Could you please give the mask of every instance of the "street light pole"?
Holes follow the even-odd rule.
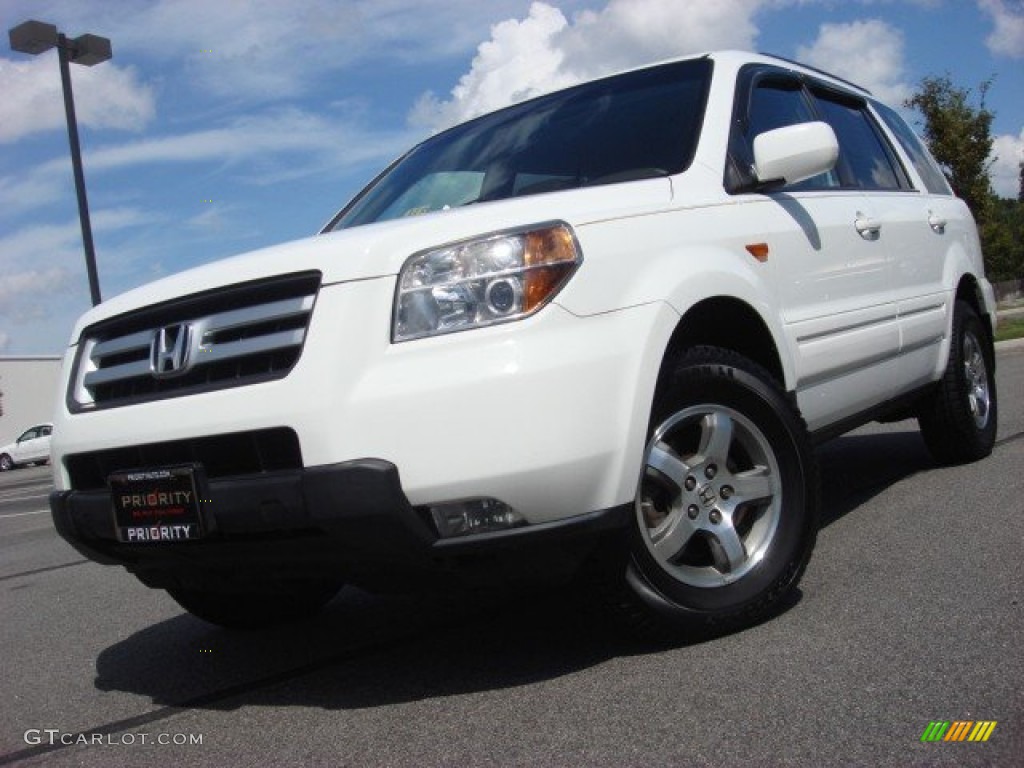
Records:
[[[101,298],[82,162],[70,72],[70,62],[91,66],[111,58],[111,47],[109,39],[90,34],[85,34],[70,40],[52,24],[31,20],[23,23],[9,30],[11,48],[16,51],[36,55],[56,46],[58,55],[80,222],[91,298],[93,307],[101,302]]]
[[[74,103],[69,62],[69,43],[64,33],[59,33],[57,46],[67,125],[82,236],[92,305],[95,306],[102,302],[101,296],[84,176]]]

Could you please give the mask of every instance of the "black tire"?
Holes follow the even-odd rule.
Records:
[[[9,471],[13,469],[14,465],[13,461],[10,456],[6,454],[2,454],[0,457],[0,471]]]
[[[244,591],[216,591],[176,587],[167,589],[168,594],[185,610],[203,620],[229,629],[254,630],[302,621],[318,614],[340,589],[341,583],[332,581],[297,581],[261,586],[253,586]]]
[[[942,464],[968,463],[983,458],[991,453],[996,437],[998,414],[996,390],[994,350],[990,338],[972,306],[965,301],[956,301],[954,311],[949,355],[945,372],[937,387],[920,409],[918,419],[922,434],[929,451],[935,460]]]
[[[671,380],[656,392],[635,505],[629,554],[615,605],[634,631],[657,640],[696,640],[749,626],[774,613],[795,588],[813,551],[819,520],[819,498],[816,462],[805,424],[777,382],[766,370],[734,352],[714,347],[694,347],[679,360]]]

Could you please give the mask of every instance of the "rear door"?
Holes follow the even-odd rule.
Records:
[[[892,109],[873,101],[872,108],[895,139],[897,148],[902,151],[913,188],[879,198],[881,220],[888,234],[887,244],[893,254],[895,287],[901,332],[901,352],[904,358],[900,388],[909,388],[931,380],[944,362],[941,347],[951,315],[951,287],[944,283],[947,256],[959,248],[970,249],[965,241],[973,237],[966,207],[953,193],[940,169],[914,133]]]

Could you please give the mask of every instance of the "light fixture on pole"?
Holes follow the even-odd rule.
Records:
[[[70,40],[52,24],[31,19],[9,30],[9,37],[12,50],[37,56],[55,46],[58,50],[58,55],[80,220],[91,298],[94,306],[101,302],[99,283],[91,228],[71,82],[69,62],[90,66],[109,60],[112,55],[110,40],[93,34],[84,34]]]

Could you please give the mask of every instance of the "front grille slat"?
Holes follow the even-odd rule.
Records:
[[[206,333],[215,334],[238,327],[254,326],[299,315],[306,315],[312,310],[314,296],[309,295],[222,313],[206,318]]]
[[[152,338],[152,331],[145,331],[111,339],[96,344],[92,353],[94,357],[110,358],[123,353],[135,352],[142,350],[148,353]]]
[[[148,355],[146,359],[134,361],[92,371],[86,374],[84,378],[85,388],[94,390],[104,385],[151,375]]]
[[[268,334],[253,338],[248,338],[222,344],[212,345],[208,352],[201,347],[201,356],[205,365],[220,361],[246,357],[259,353],[269,353],[278,350],[301,346],[305,335],[305,328]],[[267,359],[268,370],[272,370],[272,357],[268,354]]]
[[[268,381],[286,376],[298,360],[304,343],[321,278],[320,272],[307,272],[232,286],[179,299],[107,320],[84,331],[68,399],[72,411],[101,409]]]

